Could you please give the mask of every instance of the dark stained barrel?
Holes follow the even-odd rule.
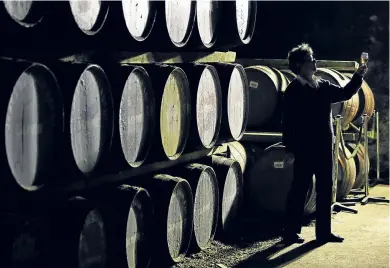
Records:
[[[196,4],[197,6],[197,25],[201,41],[206,48],[217,47],[229,47],[242,44],[249,44],[253,36],[256,22],[257,8],[257,3],[254,1],[210,1],[198,0]]]
[[[189,135],[190,119],[190,108],[191,100],[189,83],[185,73],[180,67],[172,67],[172,70],[166,81],[163,92],[160,109],[160,131],[161,139],[164,151],[167,157],[171,160],[177,159],[182,153],[185,147]]]
[[[4,74],[0,79],[0,84],[3,90],[0,94],[1,104],[0,116],[4,127],[0,135],[2,142],[0,149],[3,158],[7,158],[1,163],[3,178],[7,179],[7,170],[9,169],[18,185],[26,190],[33,191],[38,189],[55,178],[58,171],[55,157],[60,148],[56,139],[60,136],[64,124],[62,106],[62,99],[56,77],[45,65],[20,61],[0,60],[0,70]],[[8,163],[8,167],[2,166]]]
[[[198,133],[203,146],[207,148],[212,148],[215,144],[218,138],[221,124],[222,112],[222,97],[221,86],[218,74],[215,68],[211,65],[207,65],[202,73],[199,81],[196,102],[196,117]]]
[[[367,114],[370,118],[373,115],[375,106],[375,99],[372,90],[366,82],[364,79],[363,82],[361,89],[358,92],[359,100],[359,104],[358,109],[355,116],[353,120],[353,122],[357,122],[355,121],[361,122],[360,118],[363,114]],[[352,74],[347,73],[343,73],[343,76],[344,75],[350,79],[352,78]]]
[[[157,174],[152,177],[145,177],[132,180],[132,184],[146,189],[149,193],[153,203],[155,214],[153,245],[154,251],[152,259],[152,267],[164,266],[161,263],[181,262],[186,254],[189,247],[193,229],[193,211],[194,207],[193,200],[193,194],[189,183],[185,180],[179,177],[175,177],[164,174]]]
[[[194,27],[196,15],[196,1],[188,0],[166,0],[165,3],[165,11],[166,25],[171,42],[177,47],[182,47],[186,45],[191,36]]]
[[[102,211],[89,201],[80,197],[73,197],[68,202],[58,207],[50,214],[50,233],[53,238],[51,242],[49,254],[51,263],[56,263],[56,267],[63,268],[73,267],[77,268],[88,267],[107,267],[109,263],[109,239],[107,230],[108,226],[105,221]]]
[[[219,213],[219,222],[217,228],[217,234],[219,240],[224,239],[224,235],[232,234],[237,226],[243,199],[243,176],[240,165],[237,161],[221,156],[212,156],[211,160],[211,164],[217,176],[219,189],[220,206]]]
[[[201,164],[193,163],[181,167],[175,168],[169,171],[170,174],[179,175],[187,180],[191,186],[194,197],[193,228],[193,234],[191,242],[191,245],[194,250],[199,249],[203,250],[209,247],[216,231],[218,219],[219,205],[219,192],[217,178],[213,169],[209,166]]]
[[[45,12],[45,8],[47,7],[47,3],[40,1],[2,1],[5,9],[11,18],[17,23],[22,26],[26,28],[34,27],[44,18]]]
[[[113,133],[113,123],[114,119],[113,108],[113,103],[110,84],[104,70],[98,65],[92,64],[87,66],[81,74],[75,87],[70,115],[70,124],[71,144],[74,158],[77,166],[82,173],[87,174],[92,174],[102,163],[110,150]]]
[[[278,105],[280,101],[282,85],[277,75],[273,69],[265,66],[253,66],[245,68],[249,83],[249,101],[248,128],[253,128],[260,127],[268,122],[275,113]]]
[[[339,103],[332,104],[332,112],[333,116],[339,115],[343,116],[341,123],[343,129],[347,127],[350,122],[354,119],[359,108],[359,95],[355,94],[352,98],[346,101]],[[333,84],[343,87],[349,82],[349,79],[342,74],[337,71],[332,69],[322,68],[318,68],[316,75],[326,80],[328,80]]]
[[[349,148],[344,148],[345,150],[346,155],[344,155],[343,150],[341,147],[338,159],[338,167],[337,188],[337,192],[336,199],[341,200],[347,196],[353,187],[356,177],[356,167],[355,163],[354,158],[351,158],[351,152],[347,149]]]
[[[365,155],[365,151],[364,146],[360,143],[356,146],[356,144],[348,143],[347,142],[346,146],[350,152],[353,152],[357,146],[358,147],[357,152],[357,153],[354,158],[353,157],[356,167],[356,177],[355,182],[352,188],[353,189],[358,189],[362,187],[365,183],[366,170],[365,167],[364,159]],[[368,165],[370,165],[369,160],[368,158]]]
[[[134,197],[126,203],[118,204],[119,207],[125,206],[125,213],[120,215],[116,215],[118,223],[121,227],[126,227],[117,239],[121,242],[120,250],[126,252],[126,263],[128,268],[149,267],[151,259],[152,252],[150,249],[153,239],[152,235],[152,231],[154,220],[153,207],[152,202],[148,193],[146,190],[124,185],[121,185],[120,189],[124,197],[128,199]],[[118,228],[114,228],[113,232],[117,234]],[[125,263],[120,260],[116,260],[115,263]],[[122,236],[124,232],[126,236]],[[113,216],[115,219],[115,212]],[[124,226],[123,223],[127,224]]]
[[[104,24],[109,13],[109,5],[107,1],[83,0],[84,1],[71,0],[70,3],[71,14],[72,14],[74,19],[80,30],[82,30],[85,34],[89,35],[93,35],[100,31]]]
[[[140,267],[148,267],[150,263],[152,254],[151,248],[154,241],[154,211],[151,198],[149,194],[145,189],[123,184],[110,189],[106,186],[96,189],[87,196],[90,201],[99,209],[106,225],[109,252],[109,263],[106,267],[129,267],[133,268]]]
[[[283,216],[285,212],[287,199],[293,178],[293,167],[294,159],[289,157],[287,154],[284,146],[277,144],[265,149],[263,154],[252,164],[250,169],[247,170],[245,184],[248,189],[246,204],[254,215],[261,215],[265,212],[273,214],[277,216]],[[315,206],[315,193],[313,184],[315,183],[315,178],[313,175],[313,180],[308,190],[304,212],[306,215],[314,212]]]
[[[152,30],[156,19],[157,11],[155,1],[135,0],[123,0],[122,3],[123,14],[126,24],[127,29],[133,38],[138,41],[143,41],[148,37]]]
[[[126,68],[130,70],[124,86],[120,104],[119,117],[119,129],[122,149],[127,162],[128,162],[131,167],[138,167],[143,163],[150,149],[152,136],[154,132],[154,125],[153,121],[155,113],[155,105],[154,94],[151,80],[146,70],[142,67],[136,67],[124,66],[121,68]]]

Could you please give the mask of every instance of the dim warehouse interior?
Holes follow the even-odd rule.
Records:
[[[15,1],[0,1],[0,268],[174,268],[337,267],[389,268],[389,1],[297,1],[127,0]],[[318,229],[330,206],[332,232],[344,238],[343,243],[320,238]],[[287,235],[287,228],[294,220],[302,227],[300,244]],[[333,193],[331,202],[325,203],[326,189]],[[306,187],[297,174],[307,174]],[[340,101],[331,101],[331,94],[340,95]]]

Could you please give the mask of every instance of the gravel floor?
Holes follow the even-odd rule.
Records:
[[[281,267],[285,266],[302,268],[303,267],[351,267],[357,268],[362,267],[389,267],[389,243],[389,207],[385,204],[371,204],[364,206],[357,205],[358,214],[342,213],[334,214],[332,224],[337,233],[347,238],[343,244],[327,244],[321,247],[315,244],[314,221],[308,221],[303,229],[303,236],[308,242],[301,246],[293,245],[287,248],[281,248],[279,243],[280,225],[269,218],[265,221],[246,220],[239,229],[243,230],[232,243],[224,243],[217,241],[213,241],[210,247],[203,251],[189,255],[182,263],[174,264],[171,268],[204,268],[209,267],[230,268]],[[389,186],[376,186],[372,193],[388,197]],[[367,247],[366,243],[375,245],[376,249]],[[354,240],[365,241],[364,243],[354,242]]]

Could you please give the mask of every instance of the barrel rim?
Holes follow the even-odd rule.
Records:
[[[237,187],[237,189],[241,190],[237,192],[238,200],[236,204],[236,214],[243,202],[243,197],[244,199],[243,192],[244,182],[242,170],[240,164],[236,160],[229,158],[226,159],[231,160],[229,164],[229,168],[228,168],[226,173],[226,177],[223,184],[222,190],[222,194],[220,194],[220,200],[223,200],[220,204],[221,209],[219,213],[221,225],[223,229],[227,228],[229,226],[230,222],[226,220],[230,220],[227,218],[223,221],[222,215],[224,206],[223,198],[225,190],[227,180],[227,176],[232,169],[234,173],[238,175],[239,176],[235,176],[238,182],[239,187]],[[237,173],[234,172],[236,171]]]
[[[190,11],[191,9],[190,15],[188,28],[186,33],[185,34],[183,39],[179,42],[177,42],[173,41],[169,32],[169,31],[167,26],[168,35],[170,39],[172,44],[179,48],[184,47],[188,42],[192,35],[194,28],[195,24],[196,12],[196,1],[191,0],[191,6]],[[166,23],[168,18],[167,13],[167,7],[166,3],[164,7],[165,17],[165,24]]]
[[[249,92],[248,79],[246,75],[244,67],[240,64],[234,63],[234,67],[231,73],[233,73],[234,70],[238,70],[239,73],[243,82],[243,97],[244,107],[243,120],[240,132],[235,138],[232,132],[230,125],[229,120],[228,121],[230,132],[234,140],[237,141],[241,140],[245,132],[247,125],[248,121],[249,109]],[[230,81],[232,80],[229,80],[228,98],[228,102],[227,106],[229,107],[229,101],[231,92]],[[226,109],[229,111],[229,108]],[[229,119],[229,115],[228,118]]]
[[[177,257],[174,257],[170,255],[171,254],[169,249],[168,242],[167,245],[168,251],[170,256],[173,261],[175,262],[179,262],[183,260],[187,253],[190,247],[190,243],[193,233],[193,219],[194,203],[193,205],[194,196],[190,185],[188,181],[182,178],[178,177],[173,177],[176,178],[176,183],[171,192],[170,193],[169,204],[171,203],[172,199],[172,195],[175,190],[180,187],[181,187],[183,191],[184,191],[188,198],[187,201],[189,205],[189,209],[187,209],[186,213],[188,217],[187,220],[189,224],[188,225],[188,232],[183,232],[183,236],[186,241],[187,241],[184,246],[182,243],[181,251]],[[166,231],[168,228],[168,218],[165,225]],[[167,212],[168,214],[169,212],[169,205]],[[168,236],[167,238],[167,243],[168,241]]]
[[[337,185],[337,190],[336,197],[337,199],[341,198],[345,198],[349,193],[353,187],[354,184],[356,180],[356,176],[357,172],[356,165],[354,158],[347,159],[352,153],[348,148],[344,147],[344,148],[347,155],[346,157],[342,152],[338,155],[338,159],[337,163],[342,167],[341,170],[342,171],[344,176],[341,177],[341,180],[339,180],[339,176],[338,174],[337,180],[337,184],[341,183],[345,182],[345,189],[340,190],[339,185]],[[339,147],[343,146],[340,143]],[[339,174],[340,174],[340,167],[339,169]]]
[[[137,199],[141,201],[145,209],[145,205],[146,205],[146,209],[142,212],[143,216],[144,216],[144,218],[146,213],[148,218],[145,227],[148,228],[148,223],[152,222],[154,217],[154,210],[153,201],[149,193],[146,189],[138,186],[131,202],[127,215],[126,219],[127,219],[131,209],[132,208],[134,207],[134,203]],[[148,261],[147,259],[146,265],[150,265],[152,258],[152,254],[149,254]],[[129,227],[129,223],[130,222],[126,221],[126,237],[128,236],[127,227],[128,225]],[[147,229],[148,235],[146,236],[150,236],[149,229],[148,231]],[[134,210],[134,214],[138,215]],[[151,241],[147,241],[148,244]],[[127,252],[127,246],[126,248],[126,254]],[[127,259],[127,263],[129,264],[128,261]]]
[[[144,67],[140,66],[135,66],[128,75],[123,88],[127,83],[128,79],[132,73],[139,72],[143,78],[145,84],[148,89],[148,94],[150,97],[151,102],[150,109],[150,114],[152,117],[155,113],[156,108],[155,107],[155,100],[153,87],[151,81],[150,75],[149,74]],[[126,161],[131,167],[135,168],[141,166],[145,161],[149,154],[152,145],[151,138],[155,130],[155,125],[151,119],[150,125],[150,129],[146,135],[145,140],[147,144],[143,153],[138,154],[137,159],[139,160],[130,162],[127,158],[125,154],[123,154]],[[119,137],[121,145],[122,151],[124,147],[122,136],[121,118],[122,113],[119,111]],[[122,107],[123,100],[124,88],[122,90],[121,98],[119,106]]]
[[[198,14],[199,12],[198,7],[201,5],[198,5],[198,1],[204,1],[202,0],[195,0],[196,2],[196,26],[197,26],[200,39],[203,46],[207,48],[212,48],[215,44],[216,43],[218,38],[218,34],[216,34],[216,31],[212,38],[210,42],[209,43],[205,43],[202,38],[202,36],[200,33],[201,26],[200,28],[199,25],[200,23],[198,19]],[[215,29],[218,29],[218,22],[220,21],[217,21]],[[221,14],[220,10],[217,10],[219,16]],[[218,3],[218,1],[209,1],[211,2]]]
[[[330,68],[317,68],[316,76],[318,72],[321,72],[326,74],[330,76],[334,79],[335,79],[339,86],[345,86],[348,82],[346,78],[347,78],[346,76],[335,70]]]
[[[139,42],[143,42],[144,41],[150,36],[153,29],[156,23],[157,15],[157,9],[154,5],[154,1],[148,1],[153,8],[152,11],[153,15],[150,18],[149,24],[147,24],[141,37],[134,36],[130,31],[130,30],[127,25],[127,17],[125,13],[124,2],[126,2],[122,0],[121,3],[123,16],[126,24],[126,28],[133,39]]]
[[[112,87],[109,79],[106,73],[100,65],[92,63],[94,64],[88,64],[83,68],[78,77],[75,87],[75,94],[79,82],[81,78],[86,71],[90,71],[94,76],[98,71],[100,81],[103,81],[108,88],[105,94],[107,97],[107,104],[109,109],[106,109],[109,111],[108,115],[107,120],[111,125],[111,129],[107,131],[107,145],[102,147],[111,148],[113,143],[114,129],[114,123],[113,125],[115,115],[113,111],[114,103],[113,105]],[[100,165],[99,163],[107,156],[100,151],[96,159],[96,164],[95,168],[90,171],[84,171],[80,168],[79,164],[74,157],[75,149],[71,141],[71,149],[76,167],[85,175],[89,175],[93,174]],[[71,117],[74,109],[75,97],[74,93],[71,102],[70,117]],[[72,123],[71,119],[68,123],[70,127],[70,139],[72,140],[73,135],[72,134]],[[99,94],[101,92],[99,87]]]
[[[54,90],[58,93],[61,98],[63,96],[62,95],[59,84],[57,78],[52,70],[51,70],[45,65],[40,63],[34,62],[33,62],[21,72],[13,85],[13,89],[22,74],[35,69],[36,68],[42,68],[43,71],[46,72],[56,87]],[[29,192],[32,192],[40,190],[45,186],[45,182],[38,183],[38,185],[34,185],[28,186],[21,184],[19,180],[15,174],[9,162],[9,158],[7,152],[7,150],[5,150],[6,158],[7,156],[8,167],[10,170],[16,183],[20,188]],[[10,100],[14,91],[10,94],[10,98],[8,102],[7,109],[8,110]],[[61,113],[65,112],[64,111],[63,105],[61,103]],[[63,129],[65,125],[65,121],[63,120],[61,127]],[[6,117],[8,112],[7,110],[6,115]]]
[[[5,3],[7,1],[1,1],[3,2],[5,11],[13,21],[26,28],[30,28],[34,27],[40,23],[41,23],[44,18],[44,17],[43,13],[35,22],[32,22],[30,17],[35,17],[31,13],[27,15],[24,19],[25,20],[19,20],[11,14],[9,13]],[[31,10],[33,10],[34,1],[32,4]],[[36,15],[35,18],[37,17]]]
[[[215,82],[215,86],[217,97],[216,95],[217,105],[217,123],[214,135],[210,144],[204,144],[202,138],[200,138],[201,141],[204,147],[208,149],[214,147],[218,139],[221,128],[222,118],[222,89],[220,79],[217,71],[215,67],[211,65],[206,64],[204,70],[203,69],[202,74],[207,70],[209,70],[213,77]],[[199,129],[198,120],[197,122],[197,128],[199,134]],[[197,104],[195,108],[196,112],[197,110]],[[198,85],[198,90],[199,88],[199,83]]]
[[[248,0],[251,6],[250,8],[251,10],[249,18],[250,21],[248,29],[246,35],[242,39],[240,35],[239,37],[242,43],[246,45],[250,43],[254,35],[256,26],[257,10],[257,1]],[[237,18],[236,20],[236,26],[237,24]],[[236,1],[235,4],[236,6]]]
[[[215,236],[218,224],[218,216],[220,211],[219,206],[220,208],[219,195],[219,191],[217,175],[212,167],[207,165],[202,165],[201,168],[203,169],[199,175],[199,179],[203,173],[206,172],[210,175],[212,175],[212,179],[211,179],[214,186],[214,194],[215,192],[214,200],[215,208],[213,214],[213,218],[210,236],[209,241],[203,246],[199,245],[198,239],[197,238],[195,234],[195,229],[193,225],[193,236],[197,246],[202,250],[203,250],[209,247]],[[195,210],[195,202],[198,191],[198,187],[199,181],[198,179],[196,191],[193,195],[194,205],[193,204],[194,209],[192,210]],[[194,225],[194,220],[192,224]],[[194,215],[193,218],[195,218]]]
[[[374,113],[375,107],[375,100],[373,92],[371,88],[365,80],[364,78],[360,89],[358,93],[359,93],[363,94],[364,98],[364,106],[362,110],[363,111],[359,113],[360,107],[355,117],[352,122],[354,122],[358,120],[361,115],[365,113],[370,117],[372,117]],[[351,79],[353,75],[352,73],[343,72],[342,74],[348,78]],[[361,104],[361,100],[360,99],[361,95],[359,95],[359,105]],[[368,98],[369,99],[371,100],[367,103]]]
[[[162,124],[160,122],[160,137],[161,141],[163,145],[163,149],[166,155],[169,160],[177,160],[182,154],[186,146],[188,139],[190,131],[190,123],[191,113],[191,109],[190,107],[185,109],[186,111],[186,116],[184,116],[185,120],[184,121],[183,139],[179,141],[179,145],[174,155],[170,156],[167,155],[165,150],[164,143],[162,142],[161,129]],[[191,99],[190,84],[187,76],[185,72],[182,68],[175,66],[173,66],[173,68],[169,74],[166,81],[165,80],[164,89],[164,93],[165,91],[166,83],[171,75],[175,74],[176,72],[181,78],[185,85],[182,89],[185,89],[181,91],[185,96],[186,102],[189,106],[191,103]],[[162,105],[160,105],[160,113],[161,115],[161,111]],[[160,115],[159,121],[161,122],[161,117]]]
[[[104,26],[107,20],[108,15],[110,11],[110,5],[106,2],[108,1],[100,1],[101,5],[101,9],[96,20],[96,24],[93,26],[91,30],[88,30],[82,29],[76,21],[72,9],[71,1],[69,1],[70,14],[71,14],[77,26],[81,31],[87,35],[91,36],[95,35],[101,31],[101,30]]]

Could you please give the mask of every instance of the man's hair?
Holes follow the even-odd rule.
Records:
[[[305,43],[303,43],[295,47],[290,51],[289,50],[288,56],[289,66],[290,70],[296,74],[299,74],[299,68],[298,64],[300,64],[304,62],[305,56],[309,56],[313,54],[313,51],[309,44]]]

